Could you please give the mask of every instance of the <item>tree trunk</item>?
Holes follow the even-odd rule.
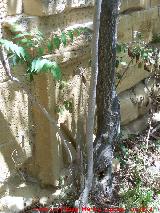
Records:
[[[86,133],[87,153],[87,174],[85,183],[85,187],[83,191],[80,199],[81,201],[81,207],[83,206],[87,207],[89,193],[91,189],[92,185],[93,175],[93,142],[94,122],[95,115],[96,95],[96,90],[98,71],[98,44],[99,34],[100,16],[101,4],[101,0],[96,0],[95,3],[94,25],[94,30],[92,42],[92,68],[90,84],[89,92],[88,107],[88,114],[86,122]]]
[[[97,94],[96,98],[97,104],[97,132],[95,144],[94,149],[94,183],[92,189],[92,197],[94,202],[97,206],[104,207],[108,205],[112,196],[112,168],[113,148],[118,136],[120,120],[120,112],[119,101],[116,93],[115,84],[115,73],[116,51],[116,43],[117,21],[119,4],[119,0],[102,0],[100,20],[99,40],[98,57],[99,65],[99,69],[97,83]]]

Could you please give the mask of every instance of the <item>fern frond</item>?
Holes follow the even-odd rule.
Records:
[[[25,61],[25,50],[24,48],[19,46],[16,44],[15,44],[11,41],[10,41],[4,39],[0,39],[0,43],[8,52],[12,52],[12,53],[17,55],[19,58],[23,58]]]
[[[45,72],[50,71],[52,73],[56,80],[60,80],[61,76],[61,72],[60,68],[56,62],[48,60],[48,59],[41,58],[37,58],[33,60],[31,65],[30,72],[34,74],[34,73]]]

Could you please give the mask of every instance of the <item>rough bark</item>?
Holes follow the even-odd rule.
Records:
[[[85,183],[85,187],[82,193],[81,202],[81,206],[87,206],[89,193],[91,189],[92,185],[93,175],[93,142],[94,122],[95,113],[96,97],[96,90],[98,71],[98,44],[99,32],[100,16],[101,4],[101,0],[97,0],[95,1],[94,30],[92,42],[92,68],[90,84],[89,92],[88,107],[88,114],[86,122],[86,133],[87,153],[87,177]]]
[[[112,196],[112,168],[113,148],[118,136],[120,120],[120,112],[119,101],[116,93],[115,84],[115,73],[116,51],[116,43],[117,21],[119,4],[120,4],[119,0],[102,0],[100,20],[99,41],[98,53],[99,69],[97,83],[97,94],[96,98],[97,106],[97,132],[95,145],[94,150],[94,183],[92,189],[92,197],[97,206],[104,207],[109,203]]]

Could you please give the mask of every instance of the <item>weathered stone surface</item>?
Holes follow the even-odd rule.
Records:
[[[93,6],[94,0],[86,0],[88,1],[82,0],[70,0],[72,1],[62,0],[57,1],[51,0],[37,0],[33,1],[29,0],[24,0],[24,13],[29,14],[27,15],[40,16],[47,16],[56,14],[64,12],[66,10],[70,10],[74,8],[80,8],[89,6]]]
[[[124,125],[128,124],[133,121],[135,120],[142,115],[143,115],[148,112],[148,111],[150,104],[150,97],[149,99],[150,93],[151,91],[158,95],[159,95],[160,89],[159,91],[159,87],[157,87],[153,78],[146,78],[144,83],[141,82],[134,87],[119,94],[120,101],[121,105],[121,124]],[[140,120],[139,124],[141,122]],[[132,128],[132,123],[131,126]]]
[[[148,8],[151,6],[149,0],[141,1],[143,0],[133,0],[135,1],[129,0],[122,0],[121,2],[121,6],[120,10],[121,8],[121,13],[129,13],[133,12],[137,10],[140,10]]]
[[[151,40],[154,33],[159,33],[160,31],[159,27],[160,21],[159,11],[157,7],[154,7],[154,8],[147,10],[140,11],[136,12],[126,15],[121,16],[120,18],[120,22],[118,26],[118,40],[122,42],[128,42],[133,40],[133,35],[134,31],[136,31],[141,32],[141,33],[143,36],[145,41],[149,41]]]
[[[143,65],[142,68],[138,68],[138,65],[134,63],[135,64],[131,64],[130,66],[123,77],[120,81],[120,82],[117,88],[117,92],[119,93],[131,88],[132,87],[134,86],[142,80],[150,76],[150,72],[144,70],[144,69]],[[124,70],[125,72],[125,67],[121,68],[118,71],[119,74],[123,75]],[[117,80],[117,84],[119,81],[120,80]]]
[[[94,0],[86,0],[88,1],[82,0],[78,0],[74,1],[74,0],[69,1],[65,0],[61,0],[57,2],[56,2],[52,0],[42,1],[44,0],[36,0],[33,2],[30,1],[32,0],[24,0],[24,11],[26,14],[38,16],[47,16],[60,13],[66,10],[70,10],[74,8],[80,8],[84,7],[93,6],[94,4]],[[132,12],[144,9],[148,9],[156,6],[160,4],[160,1],[158,0],[133,0],[135,1],[129,0],[122,0],[121,5],[121,13],[132,13]]]
[[[139,84],[134,87],[134,88],[123,92],[119,95],[121,107],[121,124],[124,125],[136,119],[141,115],[145,114],[147,112],[148,106],[149,97],[146,91],[145,86],[144,84],[140,83]]]
[[[138,10],[147,9],[151,8],[155,6],[158,6],[160,4],[160,0],[133,0],[135,1],[131,0],[122,0],[121,3],[121,12],[124,13],[131,13]]]
[[[23,13],[22,12],[22,0],[8,0],[8,15],[15,15]]]
[[[18,24],[22,29],[23,32],[25,30],[30,31],[34,31],[37,29],[46,35],[50,34],[51,32],[54,33],[60,33],[60,31],[64,31],[68,29],[74,29],[78,27],[86,27],[91,24],[92,21],[93,23],[93,8],[89,7],[85,8],[83,8],[80,10],[73,9],[68,13],[62,13],[55,15],[47,17],[39,17],[35,16],[19,15],[20,16],[10,17],[6,18],[4,22],[3,21],[3,26],[7,26],[9,30],[13,24]]]
[[[0,175],[0,179],[3,179],[7,170],[10,173],[15,172],[15,167],[20,166],[31,154],[31,150],[29,138],[30,133],[29,132],[29,122],[28,105],[29,103],[27,94],[15,83],[8,81],[0,84],[0,122],[1,126],[0,137],[0,158],[2,158],[1,165],[2,167]]]

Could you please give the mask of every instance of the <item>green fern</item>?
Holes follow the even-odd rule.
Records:
[[[56,80],[60,80],[61,76],[61,72],[60,68],[56,62],[53,62],[47,59],[41,58],[36,58],[38,59],[34,59],[32,62],[30,72],[34,74],[34,73],[45,72],[50,71],[52,73]]]
[[[60,36],[55,35],[53,39],[54,46],[57,50],[58,49],[60,48],[61,40],[59,37]]]
[[[67,33],[67,34],[69,37],[71,41],[72,43],[74,39],[73,31],[71,30],[70,29]]]
[[[67,38],[65,33],[63,32],[62,31],[61,40],[64,46],[66,46],[67,42]]]
[[[37,74],[40,72],[51,72],[54,77],[57,81],[61,79],[61,70],[58,64],[54,61],[53,61],[43,58],[43,55],[48,54],[46,53],[52,54],[55,49],[59,49],[61,44],[65,45],[66,47],[68,40],[67,40],[69,37],[69,41],[73,42],[74,36],[78,37],[81,33],[85,32],[85,28],[79,28],[63,32],[59,35],[55,35],[50,38],[47,42],[45,42],[44,35],[39,31],[38,31],[31,33],[25,32],[17,25],[13,25],[11,31],[13,34],[17,34],[13,37],[13,41],[8,40],[4,39],[0,39],[0,45],[1,45],[5,48],[8,53],[8,57],[10,62],[14,66],[20,63],[23,64],[23,63],[27,64],[27,72],[29,75],[31,79],[33,79],[33,75]]]
[[[15,44],[11,41],[6,40],[4,39],[0,39],[0,43],[7,51],[13,53],[11,54],[16,54],[19,58],[23,58],[25,61],[25,57],[26,55],[25,50],[24,48],[19,46]]]

